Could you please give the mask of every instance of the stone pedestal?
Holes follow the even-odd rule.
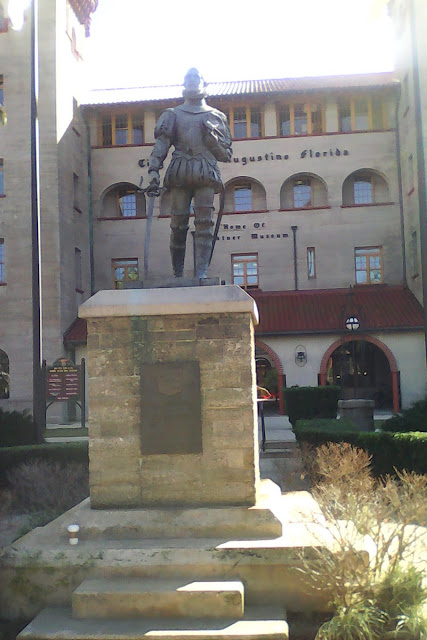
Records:
[[[255,505],[259,484],[253,324],[257,321],[257,310],[253,299],[236,285],[191,288],[108,291],[99,292],[80,307],[79,316],[88,319],[88,374],[90,421],[89,441],[91,506],[95,509],[158,506],[184,506]]]
[[[353,423],[356,430],[363,431],[374,431],[374,423],[373,414],[375,403],[373,400],[365,399],[351,399],[347,400],[338,400],[338,406],[340,417],[350,420]]]

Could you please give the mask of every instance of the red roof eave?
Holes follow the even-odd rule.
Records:
[[[87,323],[85,319],[80,318],[76,318],[69,327],[64,334],[63,341],[65,346],[70,346],[78,344],[87,344]]]
[[[360,90],[395,90],[399,85],[396,80],[393,72],[382,72],[378,73],[328,76],[256,80],[249,80],[208,83],[207,88],[208,98],[229,99],[251,96],[284,95],[328,92],[332,91],[341,92]],[[182,85],[164,85],[158,86],[100,89],[93,90],[81,101],[84,107],[114,104],[164,102],[182,100]]]
[[[280,335],[341,333],[345,328],[345,322],[347,315],[358,315],[361,331],[407,331],[424,329],[424,314],[422,306],[412,292],[405,286],[372,285],[355,287],[350,289],[338,289],[291,291],[249,291],[259,308],[260,322],[256,329],[257,335]],[[64,344],[69,346],[87,343],[87,324],[85,319],[76,318],[64,334]]]
[[[260,313],[260,323],[256,329],[257,334],[274,335],[309,333],[318,334],[342,332],[345,326],[345,315],[358,314],[362,330],[384,331],[421,330],[424,325],[423,308],[414,295],[408,288],[401,286],[374,285],[355,287],[351,289],[338,289],[295,291],[263,292],[250,291],[256,302]]]

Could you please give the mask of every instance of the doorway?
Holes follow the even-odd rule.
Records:
[[[330,355],[327,363],[326,382],[341,387],[341,399],[360,398],[374,399],[376,410],[393,410],[393,385],[391,369],[387,356],[379,347],[371,342],[359,339],[347,341],[338,346]]]

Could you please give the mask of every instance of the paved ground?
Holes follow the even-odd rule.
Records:
[[[295,437],[288,416],[276,415],[265,415],[265,421],[266,441],[280,441],[295,442]],[[392,412],[376,411],[374,414],[374,420],[385,420],[393,416]],[[261,425],[259,419],[259,437],[261,441]]]
[[[295,442],[295,437],[292,431],[292,428],[287,415],[265,415],[266,441],[280,441]],[[80,422],[66,425],[62,424],[48,425],[48,429],[52,435],[45,439],[49,442],[83,441],[88,439],[87,436],[71,437],[61,437],[55,436],[55,429],[74,428],[78,429],[81,428]],[[383,420],[392,417],[393,413],[377,411],[374,415],[374,419],[379,420]],[[261,422],[259,419],[259,439],[261,442]],[[89,427],[89,423],[86,423],[86,427]]]
[[[291,442],[295,442],[295,437],[292,431],[292,427],[287,416],[275,415],[267,415],[265,418],[266,432],[267,440],[285,440]],[[85,441],[89,438],[86,436],[73,436],[61,437],[55,435],[55,431],[61,429],[81,429],[81,423],[75,423],[71,424],[56,424],[48,425],[49,436],[45,438],[49,442]],[[261,424],[259,420],[259,437],[261,441]],[[89,423],[86,423],[86,427],[89,427]]]

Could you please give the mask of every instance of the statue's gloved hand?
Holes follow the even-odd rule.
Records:
[[[146,195],[149,197],[158,197],[160,194],[160,176],[158,171],[153,170],[149,172],[150,182],[146,190]]]

